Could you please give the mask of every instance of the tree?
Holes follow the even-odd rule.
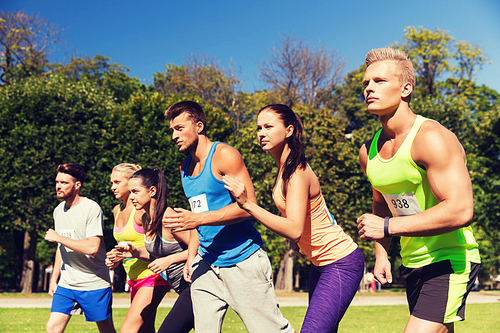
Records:
[[[164,95],[180,95],[187,96],[196,95],[215,108],[221,109],[229,116],[235,118],[238,128],[240,124],[240,113],[238,109],[238,95],[236,90],[240,83],[232,66],[227,70],[222,67],[215,59],[202,53],[199,55],[192,55],[188,57],[183,65],[167,64],[165,73],[158,72],[154,74],[154,86],[156,90]]]
[[[344,84],[336,89],[332,97],[333,102],[331,107],[334,109],[334,116],[345,119],[348,123],[346,127],[346,134],[352,133],[353,131],[358,130],[370,123],[378,122],[378,117],[373,115],[367,111],[364,96],[364,90],[363,83],[364,73],[366,69],[366,65],[362,64],[359,69],[349,72],[344,79]]]
[[[472,123],[470,130],[467,160],[473,186],[475,206],[473,227],[479,246],[481,257],[481,265],[482,277],[487,279],[491,276],[500,275],[500,208],[497,203],[500,199],[500,158],[500,107],[498,101],[499,94],[495,92],[496,102],[488,108],[474,114],[477,120]]]
[[[53,48],[60,40],[60,30],[38,15],[28,15],[18,11],[11,13],[0,11],[0,86],[8,85],[14,78],[21,78],[42,73],[44,66],[48,64],[47,57],[53,50]]]
[[[458,95],[460,89],[463,90],[468,86],[462,87],[465,82],[473,83],[475,72],[488,62],[479,46],[474,46],[468,42],[460,41],[452,45],[450,45],[455,38],[449,35],[447,31],[441,30],[436,27],[434,32],[420,26],[418,29],[414,27],[406,27],[403,37],[405,40],[399,48],[406,52],[411,58],[417,77],[417,85],[416,90],[423,97],[436,94],[436,88],[440,88],[436,80],[441,76],[451,74],[453,85],[452,91],[455,96]],[[419,88],[424,90],[419,92]]]
[[[434,85],[437,79],[442,73],[451,69],[449,44],[454,38],[449,35],[447,31],[441,30],[436,27],[435,31],[433,32],[420,26],[418,29],[414,27],[407,27],[404,29],[405,33],[403,36],[406,40],[400,48],[407,53],[412,61],[417,77],[417,81],[418,85],[422,86],[424,95],[434,95]]]
[[[335,51],[330,51],[323,45],[318,47],[310,46],[306,41],[298,39],[294,36],[281,35],[281,45],[274,47],[271,53],[271,59],[260,64],[259,69],[259,75],[260,79],[270,86],[282,96],[283,103],[291,107],[300,102],[316,107],[323,104],[323,100],[319,98],[323,91],[327,91],[331,92],[340,82],[345,65],[345,62],[337,55]]]
[[[458,66],[456,71],[455,76],[458,81],[456,85],[459,89],[464,81],[473,82],[475,78],[474,76],[476,71],[482,68],[482,66],[487,62],[487,58],[484,55],[483,51],[478,47],[480,45],[474,46],[468,42],[460,41],[454,44],[457,50],[453,56],[456,61],[458,61]],[[458,94],[458,89],[456,89],[454,94]]]
[[[82,58],[72,57],[68,63],[64,65],[58,64],[51,64],[52,72],[58,72],[63,74],[74,81],[78,81],[85,78],[91,81],[95,82],[96,87],[104,87],[108,89],[112,92],[118,103],[122,103],[128,99],[130,95],[137,91],[144,91],[153,89],[149,88],[142,84],[138,80],[127,75],[130,69],[115,63],[110,63],[110,58],[99,55],[96,55],[90,59],[89,55]]]

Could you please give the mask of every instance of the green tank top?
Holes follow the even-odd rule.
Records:
[[[429,186],[426,171],[417,165],[411,158],[411,149],[413,141],[424,121],[430,120],[421,116],[417,116],[414,125],[396,154],[390,159],[383,159],[378,153],[378,142],[382,129],[376,133],[369,148],[366,172],[373,187],[383,195],[393,216],[406,216],[419,213],[439,203]],[[437,236],[421,237],[401,237],[401,255],[404,266],[411,268],[421,267],[441,260],[461,261],[480,262],[478,247],[472,232],[471,226]]]

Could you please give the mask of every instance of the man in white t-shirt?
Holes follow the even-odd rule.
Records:
[[[102,210],[96,202],[80,195],[80,190],[85,178],[84,169],[78,163],[64,163],[57,167],[56,188],[57,198],[63,200],[54,210],[55,230],[49,229],[44,237],[48,241],[58,243],[53,272],[50,283],[49,293],[53,298],[51,312],[47,325],[47,332],[63,332],[71,316],[71,311],[75,305],[79,305],[85,314],[86,320],[96,322],[100,332],[115,332],[111,314],[112,295],[110,282],[109,271],[105,264],[106,252],[103,240],[103,227]]]

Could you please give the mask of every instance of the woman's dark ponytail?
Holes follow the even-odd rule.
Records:
[[[283,166],[282,175],[283,182],[286,183],[297,169],[298,168],[305,169],[307,165],[307,161],[305,154],[304,146],[302,140],[303,125],[299,117],[294,113],[290,107],[282,104],[273,104],[264,107],[259,112],[259,114],[264,111],[271,111],[277,114],[283,122],[286,127],[292,125],[294,129],[292,136],[287,139],[288,146],[291,150]]]
[[[134,173],[130,178],[140,178],[144,187],[149,188],[153,186],[156,188],[156,193],[154,197],[156,202],[151,219],[147,226],[143,229],[150,234],[156,234],[161,228],[163,216],[167,206],[167,200],[169,192],[167,183],[164,174],[161,169],[157,168],[150,169],[146,168]]]

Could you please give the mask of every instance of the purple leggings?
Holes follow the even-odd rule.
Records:
[[[301,333],[324,333],[337,332],[339,323],[356,293],[363,275],[364,267],[364,261],[362,253],[358,248],[347,256],[329,265],[320,267],[311,265],[309,295],[309,304],[301,330]]]

